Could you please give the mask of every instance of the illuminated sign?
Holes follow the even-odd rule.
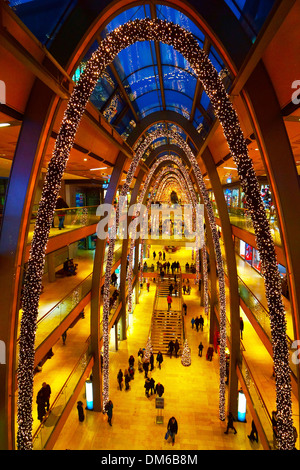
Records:
[[[87,380],[85,383],[86,401],[88,411],[89,410],[93,410],[93,385],[91,381]]]
[[[240,390],[238,396],[238,421],[245,422],[246,422],[246,398],[244,393]]]

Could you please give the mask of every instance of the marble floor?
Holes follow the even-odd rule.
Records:
[[[189,367],[182,366],[180,358],[165,356],[161,370],[156,366],[151,374],[156,383],[161,382],[165,388],[165,406],[162,414],[163,424],[156,424],[155,396],[146,397],[144,387],[144,373],[136,370],[134,379],[130,384],[130,391],[119,390],[117,382],[117,374],[120,368],[124,371],[128,364],[128,358],[132,353],[137,360],[137,350],[145,347],[148,337],[155,287],[152,283],[149,294],[145,288],[141,295],[140,303],[136,307],[132,324],[129,329],[127,339],[121,342],[118,352],[111,351],[110,362],[110,397],[114,404],[112,426],[108,425],[106,415],[86,410],[84,423],[79,423],[75,406],[56,443],[55,450],[164,450],[172,449],[172,445],[164,439],[169,417],[176,416],[179,429],[173,449],[184,450],[261,449],[260,444],[251,444],[247,436],[250,429],[251,418],[249,415],[247,423],[235,423],[237,434],[224,434],[226,423],[219,420],[218,358],[216,354],[211,362],[206,361],[205,356],[198,357],[198,345],[202,340],[205,352],[208,346],[208,323],[202,332],[192,329],[190,321],[193,315],[202,311],[197,290],[187,298],[188,312],[185,318],[186,337],[190,348],[192,361]],[[85,403],[84,391],[82,389],[81,400]]]
[[[119,390],[116,377],[119,369],[124,370],[128,365],[128,358],[132,353],[137,360],[137,352],[140,347],[144,348],[148,338],[156,285],[152,280],[149,293],[144,285],[140,298],[140,303],[136,306],[126,340],[120,342],[118,352],[111,344],[110,361],[110,397],[114,404],[112,427],[108,425],[106,415],[85,410],[86,417],[84,423],[79,423],[76,406],[72,411],[56,443],[55,449],[110,450],[164,450],[174,449],[181,450],[262,449],[260,444],[251,444],[246,435],[250,433],[251,417],[248,413],[246,423],[235,422],[238,433],[225,435],[226,423],[219,420],[219,362],[216,354],[211,363],[198,356],[198,342],[203,341],[205,352],[208,345],[208,336],[209,326],[206,321],[203,333],[191,328],[191,317],[203,313],[197,288],[193,285],[191,294],[184,297],[188,307],[185,322],[186,337],[191,351],[192,362],[190,367],[183,367],[180,359],[165,357],[162,369],[155,368],[152,375],[156,383],[161,382],[165,388],[165,407],[163,411],[163,424],[156,424],[155,397],[146,398],[144,390],[144,374],[137,371],[129,391]],[[42,372],[35,377],[35,393],[39,388],[44,380],[52,385],[53,399],[60,389],[77,360],[89,334],[89,308],[87,308],[85,318],[69,331],[66,346],[60,341],[53,347],[54,357],[45,363]],[[275,407],[275,386],[272,374],[272,360],[257,336],[246,316],[243,315],[245,325],[243,343],[244,353],[270,413]],[[164,440],[168,419],[174,415],[178,421],[179,429],[174,448]],[[170,259],[191,262],[191,252],[182,249],[174,255],[170,255]],[[296,428],[298,420],[298,400],[293,396],[293,411]],[[36,430],[38,423],[34,409],[34,426]],[[84,389],[79,397],[85,402]]]

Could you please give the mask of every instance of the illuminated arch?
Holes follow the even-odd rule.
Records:
[[[206,55],[192,35],[177,25],[159,20],[146,19],[133,21],[119,27],[106,37],[88,62],[84,71],[70,98],[55,145],[54,152],[49,164],[35,226],[24,287],[23,310],[20,331],[20,342],[18,376],[19,391],[18,396],[18,433],[17,437],[19,449],[32,449],[32,404],[35,334],[42,275],[44,266],[45,250],[55,209],[55,202],[60,189],[61,181],[80,121],[91,94],[100,76],[120,51],[136,41],[155,40],[171,45],[187,59],[197,75],[210,99],[216,115],[221,124],[233,158],[236,164],[241,183],[247,199],[247,204],[253,223],[264,276],[271,324],[274,364],[276,380],[278,423],[278,443],[280,449],[292,449],[294,444],[291,405],[291,391],[288,348],[286,338],[286,328],[284,310],[281,298],[280,279],[277,266],[275,250],[259,189],[258,183],[236,113],[228,97],[225,89],[216,71]],[[103,313],[103,342],[108,333],[108,322]],[[107,288],[104,288],[104,311],[108,296]]]

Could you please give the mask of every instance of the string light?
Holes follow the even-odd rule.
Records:
[[[274,366],[276,379],[276,396],[278,423],[278,445],[280,450],[292,449],[294,444],[291,400],[291,388],[288,347],[286,335],[286,321],[281,296],[281,288],[275,250],[258,183],[243,134],[235,111],[217,72],[205,53],[199,46],[193,35],[174,24],[156,19],[146,19],[129,22],[117,28],[103,40],[88,62],[69,100],[55,144],[53,155],[49,163],[38,211],[31,247],[24,287],[23,312],[20,327],[20,343],[18,373],[18,426],[17,443],[20,450],[32,449],[32,407],[35,333],[47,242],[62,178],[80,121],[88,101],[101,75],[120,51],[137,41],[159,41],[172,46],[185,57],[193,69],[210,99],[216,115],[220,122],[236,166],[254,228],[262,266],[271,325]],[[103,303],[103,343],[104,347],[103,370],[103,398],[104,404],[108,399],[109,354],[108,347],[109,338],[108,323],[109,301],[108,269],[105,276]],[[214,226],[209,208],[207,212],[212,229],[218,272],[220,304],[220,354],[220,363],[225,365],[224,349],[225,313],[222,308],[225,303],[225,282],[223,286],[223,269],[219,271],[222,261],[218,248]],[[201,192],[203,188],[201,170],[193,167]],[[107,265],[112,264],[113,254],[109,247]],[[223,419],[224,403],[220,403],[220,419]],[[220,389],[221,402],[224,396],[224,384]],[[208,208],[205,191],[202,195],[207,210]],[[220,371],[221,382],[224,371]],[[128,182],[134,175],[130,174]]]

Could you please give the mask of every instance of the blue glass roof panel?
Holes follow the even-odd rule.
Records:
[[[173,108],[177,108],[181,110],[184,116],[189,118],[191,111],[193,102],[194,101],[182,93],[176,91],[170,90],[165,90],[166,108],[169,109]]]
[[[176,91],[181,92],[187,95],[192,99],[194,95],[196,87],[197,82],[197,78],[184,70],[176,67],[170,66],[162,66],[164,89],[170,89]]]
[[[194,22],[181,12],[171,7],[163,5],[157,5],[156,8],[157,17],[160,19],[170,21],[181,26],[182,27],[193,34],[197,39],[203,45],[205,37],[202,31],[198,28]]]
[[[123,81],[123,85],[131,100],[132,101],[136,99],[139,96],[145,93],[153,91],[159,88],[158,72],[157,67],[150,66],[139,70],[132,74]]]
[[[249,0],[224,0],[242,25],[244,29],[253,42],[255,41],[258,34],[263,25],[267,18],[276,0],[255,0],[257,1]]]
[[[150,65],[156,64],[156,58],[153,54],[152,43],[145,41],[143,42],[137,42],[130,46],[120,51],[117,57],[114,61],[115,67],[122,81],[131,74],[142,68],[152,66]]]
[[[102,33],[102,37],[106,37],[105,36],[116,28],[123,24],[127,23],[129,21],[133,21],[136,19],[143,19],[146,17],[151,17],[150,9],[150,5],[145,5],[145,9],[142,5],[134,7],[128,9],[115,17],[111,22],[107,24],[103,32]]]
[[[15,13],[35,36],[42,43],[49,47],[51,43],[60,29],[69,14],[77,3],[77,0],[44,0],[40,1],[34,0],[10,0],[9,5],[14,11]]]
[[[178,52],[170,45],[164,44],[165,43],[160,43],[161,64],[165,65],[169,65],[173,66],[178,67],[189,72],[193,75],[195,75],[195,74],[188,61]]]
[[[157,108],[162,111],[162,106],[161,95],[160,90],[156,90],[151,92],[150,92],[140,96],[135,100],[136,105],[139,109],[139,113],[144,117],[149,110],[153,108]]]

